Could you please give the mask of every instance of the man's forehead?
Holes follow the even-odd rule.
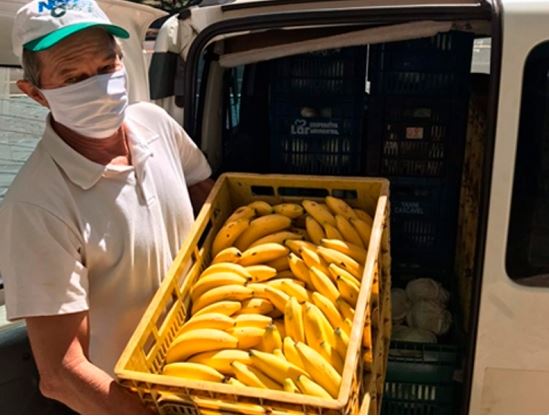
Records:
[[[116,48],[116,43],[113,37],[103,29],[97,28],[90,28],[68,37],[52,47],[39,53],[42,57],[46,59],[66,56],[68,58],[72,56],[76,56],[80,57],[89,53],[106,57],[115,54]]]

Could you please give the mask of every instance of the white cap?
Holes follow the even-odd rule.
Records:
[[[18,10],[15,18],[12,35],[13,50],[16,56],[21,56],[24,49],[35,51],[41,51],[53,46],[60,41],[73,34],[91,27],[101,27],[113,35],[122,38],[129,38],[129,33],[121,27],[114,25],[100,8],[94,0],[33,0]]]

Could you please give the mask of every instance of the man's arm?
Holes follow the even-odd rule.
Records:
[[[60,401],[80,414],[147,414],[151,412],[141,403],[139,398],[118,384],[111,376],[91,363],[88,359],[89,332],[87,311],[72,314],[26,318],[27,329],[33,353],[40,375],[40,390],[44,396]]]
[[[210,192],[215,182],[209,178],[189,187],[189,193],[195,215],[199,212],[202,206]]]

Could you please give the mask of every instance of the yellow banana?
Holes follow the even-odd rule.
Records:
[[[288,270],[289,270],[288,255],[284,255],[266,263],[267,266],[271,267],[276,269],[278,274],[279,273]]]
[[[263,237],[276,232],[284,230],[290,227],[292,221],[288,217],[278,214],[269,214],[257,218],[251,221],[247,226],[244,232],[241,233],[234,243],[234,245],[242,251],[247,249],[253,242]]]
[[[335,226],[336,222],[334,217],[329,210],[329,209],[322,204],[309,200],[303,200],[302,203],[303,206],[307,212],[311,216],[322,225],[327,222],[328,223]]]
[[[285,326],[283,318],[279,319],[275,319],[272,323],[276,326],[282,340],[286,335]]]
[[[252,208],[248,206],[242,206],[238,208],[226,219],[225,224],[243,218],[250,220],[257,215],[256,211]]]
[[[166,354],[166,363],[171,363],[177,361],[183,361],[190,356],[198,353],[217,349],[236,348],[238,344],[238,339],[224,331],[215,329],[196,329],[185,332],[177,337],[173,341]]]
[[[306,230],[309,237],[314,244],[320,244],[320,241],[324,238],[326,238],[326,235],[322,226],[319,222],[315,220],[312,216],[308,215],[306,218]]]
[[[275,288],[265,285],[266,286],[262,294],[257,294],[261,297],[264,297],[270,301],[277,310],[283,313],[284,311],[286,302],[289,300],[289,296],[285,293]]]
[[[338,297],[335,301],[335,304],[344,319],[348,319],[352,322],[354,318],[354,308],[345,301],[342,297]]]
[[[214,288],[227,285],[245,285],[249,279],[243,277],[238,274],[231,272],[219,272],[217,273],[212,273],[200,278],[191,288],[190,291],[191,300],[194,302],[204,293]]]
[[[275,268],[265,265],[257,264],[255,265],[247,266],[246,269],[251,275],[252,277],[248,279],[251,282],[262,282],[271,279],[277,275],[277,271]]]
[[[372,226],[365,221],[357,218],[355,219],[351,218],[350,222],[357,232],[364,246],[368,248],[372,230]]]
[[[365,211],[364,210],[355,208],[353,210],[359,219],[366,222],[367,223],[371,226],[373,223],[373,218]]]
[[[302,215],[303,215],[304,211],[303,207],[296,203],[281,203],[273,206],[273,211],[278,214],[284,215],[292,219],[294,219]]]
[[[283,390],[287,392],[294,393],[300,393],[299,389],[298,388],[294,381],[290,378],[286,378],[283,383]]]
[[[349,337],[350,335],[352,330],[353,320],[348,318],[345,318],[344,321],[344,325],[342,326],[342,330],[346,332]],[[366,332],[365,330],[364,332]]]
[[[234,374],[238,380],[248,386],[253,387],[271,389],[280,390],[281,386],[262,372],[254,367],[244,364],[238,361],[232,363]]]
[[[216,235],[213,241],[212,246],[212,256],[215,256],[224,249],[232,246],[242,234],[249,229],[250,224],[250,220],[246,218],[240,218],[223,225]]]
[[[261,328],[266,328],[272,324],[272,318],[262,314],[253,313],[249,314],[248,313],[244,314],[240,314],[235,317],[232,321],[233,321],[233,326],[249,326]]]
[[[290,378],[295,379],[299,375],[305,375],[305,372],[300,368],[291,363],[285,359],[283,359],[271,353],[262,352],[258,350],[252,349],[250,352],[251,359],[254,367],[265,373],[269,377],[278,383],[283,384],[285,378]]]
[[[297,342],[296,347],[304,364],[307,371],[311,376],[313,380],[325,389],[333,398],[337,398],[341,382],[341,376],[323,356],[314,349],[302,342]]]
[[[303,248],[301,255],[303,260],[310,270],[314,265],[329,277],[330,276],[328,267],[328,263],[315,251],[311,250],[307,248]],[[317,248],[323,248],[319,247]]]
[[[327,342],[326,341],[322,341],[319,346],[319,352],[336,370],[341,376],[344,368],[344,363],[342,358],[339,354],[336,349]]]
[[[232,315],[241,309],[241,303],[237,301],[219,301],[221,302],[216,302],[209,305],[197,312],[193,314],[194,319],[195,318],[200,315],[212,313],[222,313],[228,316]]]
[[[302,375],[303,376],[299,376],[296,380],[296,384],[300,391],[304,394],[319,397],[325,399],[332,399],[332,396],[322,387],[307,377]]]
[[[207,399],[197,396],[190,396],[192,401],[202,413],[207,409],[214,410],[213,414],[219,415],[220,413],[232,415],[236,414],[257,415],[263,415],[268,413],[267,409],[259,405],[241,402],[235,403],[229,401],[218,399]]]
[[[240,259],[241,253],[239,249],[235,247],[231,246],[224,249],[217,253],[212,261],[212,264],[227,262],[235,263]]]
[[[253,209],[257,212],[257,214],[262,216],[270,214],[273,212],[273,208],[270,204],[265,201],[260,200],[256,200],[248,204],[248,208],[249,207]]]
[[[320,246],[317,250],[318,254],[328,263],[334,263],[345,270],[352,274],[358,281],[362,280],[362,275],[364,270],[362,266],[355,260],[348,256],[336,250]]]
[[[162,374],[168,376],[172,376],[204,381],[222,382],[225,377],[223,374],[212,368],[203,364],[187,362],[176,362],[165,365],[162,371]]]
[[[284,357],[282,349],[278,348],[276,348],[273,350],[273,354],[282,359],[285,359],[285,355]]]
[[[303,362],[298,352],[296,347],[295,342],[291,337],[288,336],[283,339],[283,352],[286,359],[293,364],[305,371],[305,367]]]
[[[310,279],[314,288],[334,303],[339,296],[339,292],[336,286],[326,274],[320,270],[317,266],[313,266],[310,270]]]
[[[268,282],[267,283],[269,286],[274,287],[284,292],[289,296],[293,296],[301,303],[310,300],[311,293],[296,281],[292,279],[276,279]],[[301,281],[298,282],[302,283]]]
[[[345,359],[349,342],[349,338],[348,334],[341,328],[339,327],[335,329],[334,334],[336,339],[336,343],[335,347],[338,352],[339,355],[344,359]]]
[[[361,284],[361,282],[352,274],[346,270],[338,266],[334,263],[331,263],[329,266],[330,273],[334,280],[337,280],[338,277],[341,276],[350,283],[355,286],[359,289]]]
[[[220,272],[225,273],[230,272],[238,274],[243,277],[247,278],[251,277],[250,273],[246,270],[246,268],[238,264],[233,263],[229,262],[222,262],[214,264],[207,267],[201,274],[199,278],[200,279],[208,275]]]
[[[338,239],[324,239],[320,242],[322,246],[336,250],[340,252],[349,256],[355,260],[360,264],[364,264],[366,260],[367,255],[367,251],[363,248],[354,244]]]
[[[232,377],[228,377],[230,378],[226,379],[225,383],[236,387],[247,387],[245,384],[239,381],[236,378]],[[220,414],[218,413],[211,413],[214,414]]]
[[[261,351],[272,353],[276,349],[280,349],[282,346],[282,339],[275,324],[271,324],[265,328],[265,332],[262,340],[258,347]]]
[[[289,266],[291,271],[295,276],[297,278],[301,281],[305,283],[306,285],[311,286],[312,285],[309,274],[309,269],[303,260],[294,253],[290,253],[288,257]]]
[[[325,238],[320,240],[329,239],[344,240],[343,236],[342,235],[338,229],[334,226],[327,223],[323,224],[324,230]],[[316,244],[320,244],[322,242],[320,242]]]
[[[264,298],[257,297],[253,297],[242,302],[239,313],[244,314],[253,313],[262,314],[266,314],[271,313],[274,307],[271,302]]]
[[[352,243],[360,247],[364,248],[364,244],[359,234],[355,228],[349,220],[340,215],[336,215],[336,224],[338,229],[342,235],[344,240]]]
[[[327,319],[315,305],[310,303],[305,303],[303,307],[304,309],[304,319],[305,337],[308,345],[320,352],[320,342],[325,341],[331,345],[335,345],[335,338],[333,334],[333,329]]]
[[[229,300],[234,300],[241,301],[255,296],[252,290],[246,286],[240,285],[230,284],[211,289],[199,296],[193,304],[191,311],[193,315],[198,311],[207,306],[213,303],[218,302],[224,299]]]
[[[188,362],[203,364],[212,368],[226,375],[234,375],[233,369],[231,365],[232,362],[237,361],[247,364],[251,364],[251,359],[248,352],[240,349],[221,349],[217,350],[205,352],[194,355],[188,359]]]
[[[290,250],[285,246],[278,243],[266,243],[249,248],[243,252],[239,262],[240,265],[245,266],[255,265],[269,262],[278,258],[282,256],[286,256]]]
[[[313,292],[311,296],[313,302],[322,312],[326,316],[330,323],[333,328],[339,327],[343,325],[343,318],[342,316],[333,302],[325,296],[319,292]]]
[[[337,277],[336,283],[339,290],[342,298],[348,302],[353,308],[354,306],[355,308],[359,293],[359,287],[351,280],[347,278],[347,280],[342,274]]]
[[[285,331],[287,335],[296,341],[305,341],[305,334],[303,314],[303,310],[301,305],[300,305],[295,297],[290,297],[288,302],[286,304],[284,316],[284,321]]]
[[[317,246],[309,241],[299,240],[286,240],[284,243],[293,253],[299,256],[301,256],[301,252],[304,247],[308,248],[313,251],[315,251]]]
[[[357,218],[357,215],[351,206],[348,205],[347,202],[342,199],[336,197],[330,196],[326,196],[325,201],[328,207],[334,215],[338,214],[342,216],[347,219],[352,218]]]
[[[255,241],[250,245],[250,248],[261,244],[274,242],[275,243],[283,244],[285,240],[291,239],[294,240],[299,240],[303,238],[301,234],[296,233],[289,230],[284,230],[270,234]]]
[[[250,326],[236,326],[226,330],[227,333],[235,337],[238,341],[237,347],[240,349],[247,349],[255,347],[260,344],[265,333],[265,328],[254,327]]]
[[[205,328],[216,329],[224,330],[231,327],[235,325],[235,320],[227,315],[217,312],[215,313],[209,313],[196,316],[192,316],[188,321],[183,324],[178,333],[178,335],[193,329]]]

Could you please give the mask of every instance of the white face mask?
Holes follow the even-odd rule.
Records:
[[[128,103],[126,84],[126,73],[124,68],[113,73],[97,75],[74,84],[58,88],[40,90],[48,102],[53,117],[57,122],[86,137],[97,139],[107,138],[115,133],[121,125],[124,119],[124,113]]]

